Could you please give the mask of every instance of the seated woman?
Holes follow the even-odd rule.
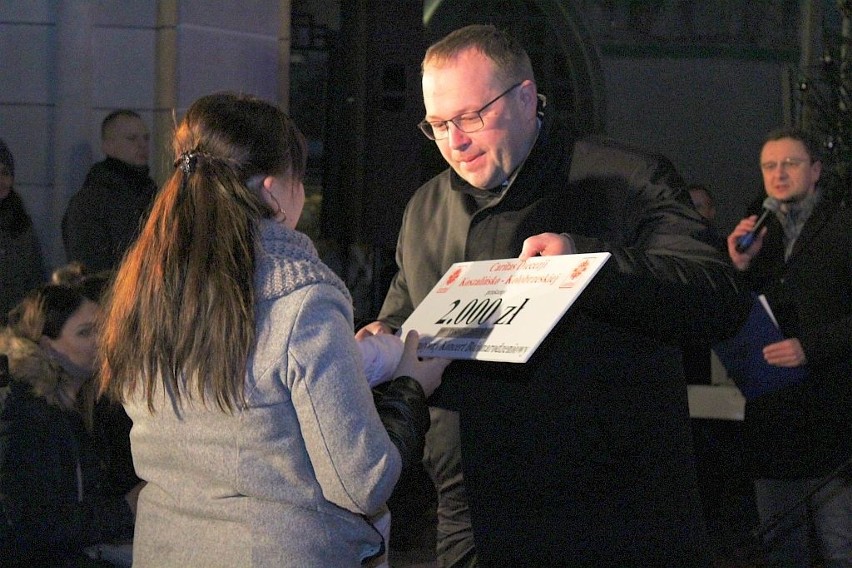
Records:
[[[107,481],[114,490],[122,494],[129,491],[142,480],[136,475],[132,459],[130,440],[131,422],[122,405],[106,397],[98,397],[93,410],[93,425],[92,432],[100,459],[104,462],[107,474]],[[102,294],[112,276],[112,271],[108,270],[89,273],[81,263],[75,261],[58,268],[51,274],[51,283],[78,286],[84,297],[100,305]]]
[[[80,566],[84,548],[106,541],[132,538],[136,500],[141,483],[125,494],[116,494],[105,481],[103,464],[94,447],[91,432],[95,386],[92,379],[96,361],[98,304],[86,298],[79,286],[47,285],[33,291],[12,311],[9,326],[0,333],[0,353],[8,357],[9,381],[0,391],[0,552],[0,566]]]

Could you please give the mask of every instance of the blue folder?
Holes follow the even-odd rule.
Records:
[[[765,361],[762,351],[765,346],[786,339],[757,297],[756,296],[750,314],[744,325],[735,336],[715,344],[713,348],[731,378],[748,401],[787,386],[802,383],[806,378],[807,372],[805,367],[781,367],[770,365]]]

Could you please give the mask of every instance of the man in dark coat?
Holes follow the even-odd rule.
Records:
[[[525,365],[457,360],[446,369],[443,385],[432,399],[432,420],[424,462],[438,488],[438,560],[440,566],[707,566],[709,561],[693,463],[687,400],[679,347],[687,337],[700,338],[726,333],[739,322],[741,296],[724,255],[699,238],[706,230],[671,162],[601,138],[576,139],[545,106],[537,92],[528,55],[513,39],[490,26],[471,26],[455,31],[428,49],[422,68],[426,118],[419,126],[437,145],[450,168],[420,187],[406,208],[397,248],[398,270],[377,321],[359,331],[359,336],[397,330],[453,262],[571,253],[610,252],[612,257]]]
[[[148,129],[139,115],[132,110],[120,109],[109,114],[102,123],[102,149],[106,158],[92,166],[81,189],[71,198],[62,220],[62,234],[67,261],[80,261],[90,273],[117,267],[129,245],[135,240],[156,191],[156,184],[148,175],[149,143]]]
[[[784,512],[777,526],[766,538],[771,561],[783,566],[809,566],[818,557],[828,566],[852,566],[852,388],[852,226],[852,209],[840,199],[833,199],[819,184],[822,172],[819,147],[806,132],[786,128],[769,134],[761,150],[760,161],[766,196],[775,199],[779,209],[770,215],[751,246],[743,252],[736,251],[736,239],[753,230],[765,195],[755,202],[727,239],[729,257],[755,292],[764,294],[786,339],[763,347],[763,357],[770,366],[805,368],[805,381],[768,392],[747,402],[745,412],[746,453],[754,464],[756,506],[763,524]]]

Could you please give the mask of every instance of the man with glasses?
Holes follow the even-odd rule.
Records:
[[[852,323],[852,210],[839,199],[833,199],[818,185],[823,174],[819,146],[806,132],[786,128],[769,134],[761,150],[760,161],[766,195],[781,203],[776,213],[771,214],[751,246],[741,253],[736,250],[737,238],[755,229],[756,213],[743,218],[727,238],[727,249],[733,263],[754,291],[765,295],[786,339],[764,347],[763,354],[768,365],[806,368],[808,377],[803,383],[784,387],[747,402],[745,413],[745,455],[752,457],[756,502],[761,522],[774,525],[765,538],[772,565],[805,567],[820,559],[824,566],[852,566],[852,422],[852,354],[850,350]],[[763,196],[749,210],[758,213]]]
[[[70,199],[62,220],[62,237],[67,260],[81,262],[90,273],[117,268],[126,251],[135,240],[152,203],[157,189],[156,183],[149,175],[149,150],[150,142],[148,128],[138,113],[129,109],[118,109],[107,115],[101,123],[101,148],[106,158],[92,165],[80,190]]]
[[[685,386],[678,347],[680,337],[727,327],[711,315],[739,298],[725,258],[695,237],[705,230],[678,175],[666,159],[637,152],[610,140],[574,138],[539,96],[528,55],[514,39],[490,26],[474,25],[455,31],[429,48],[424,58],[422,82],[426,115],[419,127],[436,145],[450,167],[420,187],[406,207],[397,248],[398,269],[377,320],[358,332],[360,336],[397,330],[453,262],[606,251],[614,255],[526,365],[457,360],[447,368],[442,389],[432,400],[432,420],[424,462],[438,489],[438,566],[664,565],[690,566],[707,564],[703,526],[693,466]]]

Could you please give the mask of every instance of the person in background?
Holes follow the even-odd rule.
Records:
[[[44,282],[45,274],[40,245],[32,222],[18,193],[14,190],[15,164],[13,155],[4,141],[0,139],[0,325],[4,325],[9,311],[31,290]]]
[[[739,322],[740,295],[726,258],[701,239],[705,225],[692,207],[682,179],[669,161],[599,137],[577,139],[539,97],[528,54],[513,38],[489,25],[471,25],[451,33],[428,49],[423,62],[422,84],[426,115],[419,128],[434,142],[450,167],[419,188],[406,207],[396,253],[398,269],[377,320],[358,332],[359,338],[397,330],[454,262],[608,251],[613,255],[525,365],[457,360],[448,367],[441,387],[430,400],[432,421],[424,461],[438,489],[438,566],[705,566],[709,560],[693,462],[687,401],[679,344],[686,335],[711,336],[734,330]]]
[[[156,184],[149,176],[149,132],[141,117],[133,110],[119,109],[111,113],[103,120],[101,128],[102,150],[106,158],[91,167],[81,188],[70,200],[62,220],[62,238],[68,262],[80,261],[90,273],[116,268],[128,247],[136,237],[156,191]]]
[[[715,225],[716,212],[716,199],[707,186],[700,184],[691,184],[687,186],[691,200],[696,210],[706,221],[708,225],[708,234],[706,238],[723,253],[726,249],[726,240],[719,232]]]
[[[716,216],[716,205],[715,198],[707,187],[701,184],[691,184],[687,186],[691,200],[695,208],[699,213],[703,217],[709,221],[714,221]]]
[[[101,386],[124,405],[133,422],[131,441],[136,472],[148,483],[140,496],[133,553],[134,566],[358,566],[379,563],[387,545],[373,521],[387,518],[385,504],[404,466],[420,459],[429,422],[426,398],[438,385],[446,360],[418,360],[416,331],[409,334],[393,379],[370,391],[354,336],[351,298],[343,282],[319,259],[309,237],[295,230],[305,199],[302,181],[306,165],[306,141],[291,119],[274,105],[250,96],[220,93],[195,100],[176,130],[173,143],[177,168],[158,195],[144,229],[122,263],[107,297],[103,332]]]
[[[104,542],[132,539],[137,496],[142,485],[138,484],[123,494],[109,485],[104,465],[99,458],[92,435],[92,410],[97,387],[92,379],[96,364],[98,306],[74,286],[49,284],[34,290],[12,311],[9,326],[0,333],[0,353],[8,360],[9,382],[0,389],[0,517],[0,563],[4,566],[86,566],[85,548]]]
[[[743,467],[742,442],[742,423],[738,421],[693,418],[692,422],[697,471],[705,518],[716,558],[721,563],[727,563],[740,554],[748,541],[748,531],[757,521],[750,481]],[[688,384],[712,385],[712,345],[706,339],[696,342],[687,341],[682,347],[685,376]],[[726,253],[727,249],[726,239],[717,229],[715,222],[717,212],[715,196],[706,185],[697,183],[687,185],[691,200],[697,212],[705,219],[708,226],[706,238],[715,248]]]
[[[761,521],[768,529],[765,538],[772,565],[806,567],[819,560],[827,567],[852,566],[852,352],[852,210],[846,202],[832,199],[820,183],[822,175],[821,148],[807,132],[795,129],[778,129],[767,136],[759,154],[765,194],[751,205],[747,214],[726,238],[730,259],[754,293],[764,294],[786,339],[763,347],[763,355],[769,366],[802,367],[808,372],[805,381],[764,394],[746,402],[744,440],[747,456],[751,457],[757,508]],[[776,199],[781,205],[757,231],[755,241],[743,252],[736,251],[737,239],[753,231],[765,196]]]
[[[115,491],[123,493],[130,490],[141,481],[134,470],[129,436],[132,424],[122,405],[106,397],[98,397],[93,408],[93,434],[100,457],[105,465],[108,481]],[[93,274],[88,273],[80,262],[72,262],[58,268],[51,273],[51,282],[55,284],[73,285],[78,287],[85,298],[100,305],[103,293],[112,276],[112,271],[103,271]]]
[[[683,344],[683,363],[686,379],[689,384],[711,384],[711,347],[706,338],[696,341],[690,338]],[[701,237],[712,244],[718,250],[722,252],[726,250],[726,240],[717,230],[714,224],[714,220],[716,216],[716,205],[715,198],[706,185],[693,183],[687,186],[691,201],[696,211],[700,214],[706,225],[705,234]]]

